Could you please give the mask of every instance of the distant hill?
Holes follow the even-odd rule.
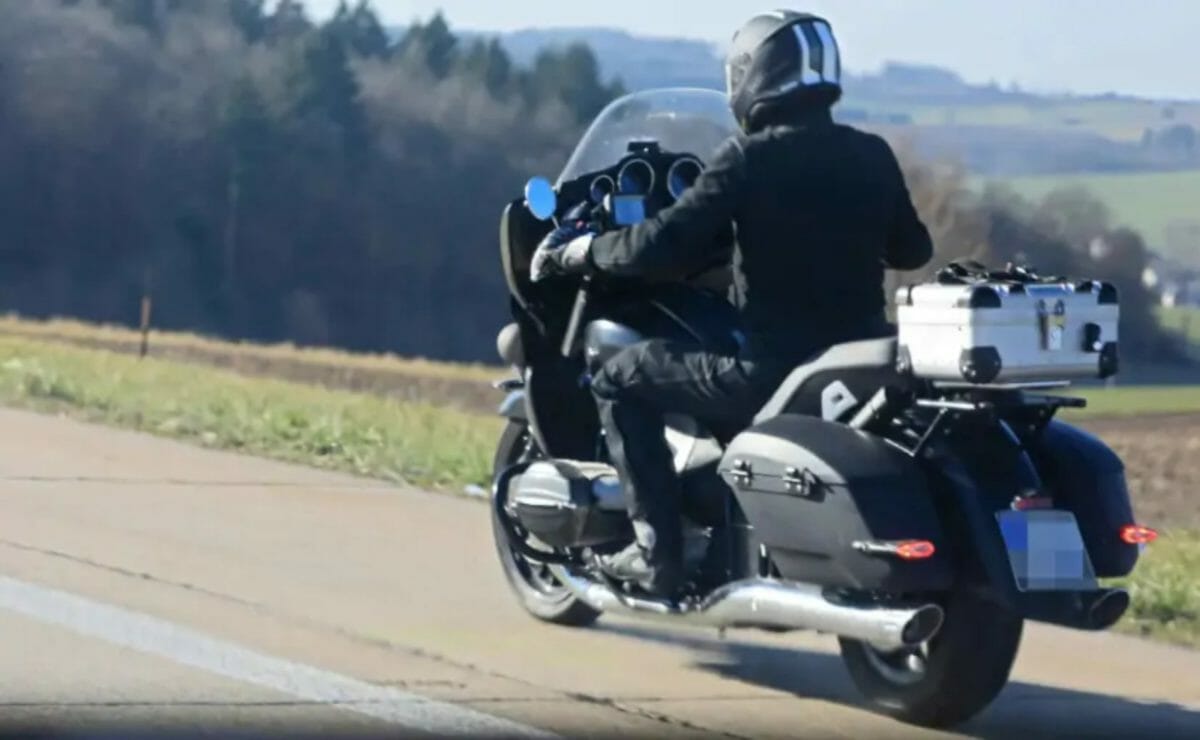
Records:
[[[922,64],[890,63],[877,72],[845,75],[846,96],[836,113],[844,121],[906,139],[920,154],[959,161],[977,174],[999,176],[1158,171],[1200,168],[1200,103],[1170,103],[1117,95],[1096,96],[1040,95],[1011,87],[967,82],[951,70]],[[527,29],[498,36],[515,61],[528,64],[543,48],[586,42],[596,53],[605,76],[618,78],[631,90],[676,86],[691,86],[724,89],[722,50],[717,44],[694,40],[637,36],[621,30],[603,28]],[[495,35],[476,32],[465,36]]]
[[[596,52],[606,75],[619,78],[631,90],[676,86],[723,88],[722,60],[716,45],[701,41],[669,38],[636,36],[621,30],[597,28],[577,28],[573,29],[531,29],[504,34],[499,38],[517,63],[530,63],[542,48],[585,42]]]

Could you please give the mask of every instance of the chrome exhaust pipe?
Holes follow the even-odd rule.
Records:
[[[819,631],[866,642],[880,650],[889,652],[917,646],[933,637],[941,627],[944,615],[941,606],[928,604],[912,608],[897,608],[841,604],[831,600],[818,585],[767,579],[750,579],[729,584],[715,591],[700,604],[692,607],[673,607],[663,602],[633,598],[618,594],[606,585],[572,575],[564,566],[551,566],[552,574],[576,597],[598,611],[655,620],[677,625],[725,628],[757,628]]]

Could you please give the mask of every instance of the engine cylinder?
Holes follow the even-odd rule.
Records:
[[[536,462],[510,482],[509,507],[512,515],[521,526],[543,543],[556,548],[594,546],[616,542],[631,537],[631,526],[627,517],[624,498],[616,471],[610,466],[596,463],[555,460]]]

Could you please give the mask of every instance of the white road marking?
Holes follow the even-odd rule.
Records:
[[[440,735],[527,737],[552,738],[551,734],[518,723],[462,707],[390,688],[378,686],[325,670],[261,654],[248,649],[151,616],[141,614],[52,589],[0,576],[0,608],[90,637],[224,677],[313,702],[327,703],[374,719]]]

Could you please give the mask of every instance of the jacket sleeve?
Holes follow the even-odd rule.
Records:
[[[894,196],[891,224],[885,251],[884,263],[889,268],[899,270],[915,270],[925,266],[933,257],[933,245],[931,236],[916,211],[902,171],[894,153],[886,142],[879,138],[884,158],[883,166],[892,185]]]
[[[653,218],[629,228],[599,236],[592,242],[590,258],[599,271],[611,274],[666,280],[686,277],[713,263],[731,250],[732,224],[744,191],[745,175],[745,153],[740,140],[732,139],[720,148],[700,177],[675,205],[660,212]]]

